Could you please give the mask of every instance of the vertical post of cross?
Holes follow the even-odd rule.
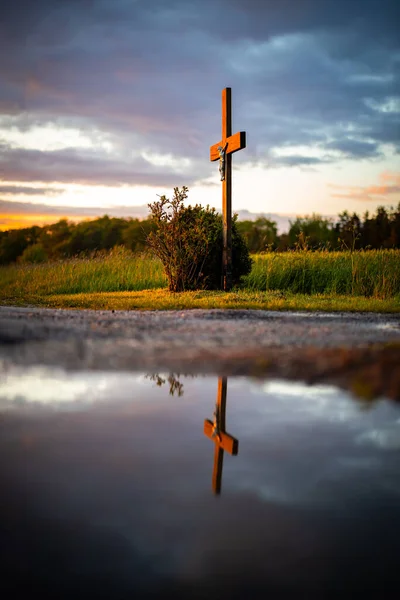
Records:
[[[223,235],[222,281],[221,286],[225,291],[229,291],[232,286],[232,158],[231,154],[246,147],[246,132],[238,132],[232,136],[231,88],[225,88],[222,92],[222,140],[210,147],[210,160],[213,161],[219,160],[220,164],[219,168],[222,182]]]
[[[222,197],[223,219],[223,269],[222,267],[223,279],[222,286],[225,291],[229,291],[232,286],[232,153],[227,153],[225,159],[225,177],[222,183]],[[231,98],[231,88],[225,88],[222,92],[222,139],[225,140],[232,135],[232,121]]]

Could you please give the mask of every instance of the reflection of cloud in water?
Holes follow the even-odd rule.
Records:
[[[0,407],[19,407],[28,403],[48,404],[55,405],[67,403],[91,403],[93,394],[97,396],[105,387],[106,381],[99,379],[90,382],[90,377],[80,377],[56,370],[50,374],[48,369],[37,367],[24,372],[14,371],[3,375],[0,387]]]
[[[399,420],[394,424],[390,424],[386,427],[367,431],[361,434],[356,438],[356,442],[361,445],[369,445],[384,450],[400,450],[400,422]]]
[[[390,428],[398,416],[398,407],[392,403],[382,400],[372,405],[366,410],[349,394],[333,386],[324,385],[310,386],[302,383],[281,381],[254,382],[244,385],[244,381],[236,380],[235,386],[228,384],[229,390],[247,400],[239,404],[228,400],[228,417],[231,430],[239,439],[242,451],[235,464],[227,462],[224,472],[226,487],[241,493],[254,494],[263,502],[276,502],[283,505],[326,506],[335,504],[338,500],[332,492],[331,485],[339,498],[346,489],[350,497],[357,492],[357,486],[369,485],[385,488],[392,474],[382,471],[383,459],[379,446],[361,447],[357,441],[362,434],[367,438],[374,430]]]
[[[120,400],[124,398],[132,400],[132,388],[138,393],[140,386],[147,387],[147,382],[142,374],[93,372],[86,371],[68,372],[61,369],[52,369],[45,367],[33,367],[24,369],[16,367],[1,371],[0,364],[0,409],[19,409],[25,406],[35,406],[66,410],[80,410],[97,403],[111,402],[116,396]]]
[[[340,468],[352,470],[352,469],[363,470],[367,470],[373,468],[379,468],[383,462],[375,456],[374,457],[370,456],[368,457],[341,457],[336,460],[337,464]]]
[[[351,395],[331,385],[318,385],[310,386],[300,382],[272,381],[264,383],[263,392],[269,395],[279,397],[279,401],[284,404],[292,416],[297,420],[300,418],[309,419],[311,418],[342,422],[351,420],[359,417],[360,412],[360,408],[353,400]]]

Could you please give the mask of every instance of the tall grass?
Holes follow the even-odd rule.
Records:
[[[133,291],[166,287],[166,280],[161,262],[157,259],[145,254],[135,254],[123,248],[116,248],[107,253],[100,253],[88,258],[78,258],[40,264],[9,266],[0,268],[0,294],[4,297],[58,294],[90,293],[99,292]]]
[[[370,251],[342,252],[313,252],[307,251],[280,253],[267,253],[253,256],[254,262],[251,273],[244,279],[241,288],[250,291],[279,291],[297,294],[314,294],[358,296],[381,298],[400,298],[400,250],[374,250]],[[97,254],[89,258],[73,259],[36,265],[19,265],[0,267],[0,300],[4,303],[12,299],[67,294],[149,290],[167,287],[167,282],[161,262],[150,255],[133,254],[125,249],[118,248],[106,253]]]
[[[243,280],[243,284],[247,289],[262,290],[285,290],[293,293],[312,294],[332,294],[387,298],[393,297],[400,294],[400,250],[380,250],[345,252],[326,252],[322,251],[314,252],[304,250],[295,252],[277,253],[272,252],[253,256],[254,262],[252,272]]]

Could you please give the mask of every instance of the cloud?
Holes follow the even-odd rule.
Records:
[[[400,186],[400,173],[397,173],[385,171],[380,176],[380,180],[384,182],[392,182],[399,186]]]
[[[0,185],[0,194],[15,195],[33,195],[48,196],[59,195],[65,192],[62,188],[41,187],[35,187],[11,185]]]
[[[199,170],[195,173],[180,173],[166,165],[154,164],[140,156],[134,156],[131,161],[127,158],[113,158],[106,154],[95,151],[85,151],[74,149],[68,149],[49,151],[30,150],[0,145],[0,161],[2,178],[7,181],[62,183],[72,183],[84,185],[95,185],[114,186],[131,185],[142,186],[146,185],[161,186],[176,186],[193,184],[199,178]]]
[[[310,156],[294,155],[287,156],[272,156],[270,160],[270,167],[289,166],[309,166],[318,165],[324,163],[329,162],[329,159],[324,159]]]
[[[354,0],[350,3],[343,0],[298,0],[294,3],[290,0],[223,0],[222,4],[228,15],[234,9],[236,13],[236,33],[243,30],[254,39],[263,39],[267,36],[289,33],[326,30],[341,31],[346,28],[361,32],[366,35],[374,31],[376,38],[383,39],[385,44],[390,45],[398,42],[397,19],[400,12],[398,6],[391,0]]]
[[[22,202],[0,199],[0,215],[11,215],[15,216],[24,215],[33,215],[61,217],[98,217],[107,214],[114,217],[121,217],[144,218],[149,215],[149,209],[147,205],[133,206],[94,207],[54,206],[41,203]]]
[[[372,141],[361,141],[343,136],[341,139],[332,141],[326,144],[325,147],[333,150],[338,151],[347,157],[354,158],[376,158],[383,155],[379,148],[379,144]]]
[[[378,184],[365,186],[346,186],[331,184],[327,184],[331,189],[340,190],[345,190],[342,192],[336,192],[331,194],[332,197],[339,198],[348,198],[353,200],[357,200],[365,202],[375,202],[380,199],[386,203],[393,199],[392,196],[397,196],[400,203],[400,173],[395,173],[385,172],[380,175],[380,181]]]
[[[208,177],[213,170],[208,161],[208,147],[218,139],[220,130],[220,91],[226,84],[233,87],[233,129],[248,131],[246,158],[237,155],[234,161],[268,162],[267,148],[306,144],[311,148],[317,146],[327,155],[324,160],[297,155],[280,160],[286,166],[307,166],[336,161],[341,158],[373,160],[383,154],[381,146],[388,143],[400,152],[398,98],[400,94],[398,22],[400,18],[398,5],[390,0],[345,0],[215,0],[211,2],[178,0],[142,2],[79,0],[54,2],[39,0],[35,2],[7,3],[0,27],[0,112],[14,116],[14,127],[25,129],[51,122],[55,128],[76,127],[84,132],[96,129],[112,140],[113,152],[106,160],[99,150],[95,154],[69,152],[22,156],[21,149],[5,149],[4,168],[19,175],[21,181],[72,181],[87,183],[158,185],[177,185],[176,173],[137,160],[127,163],[132,150],[188,158],[192,161],[189,171],[179,170],[186,184]],[[390,112],[378,108],[391,105]]]

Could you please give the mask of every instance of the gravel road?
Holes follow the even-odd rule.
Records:
[[[307,381],[333,381],[345,387],[358,386],[367,395],[385,394],[396,398],[400,397],[400,315],[332,313],[303,313],[245,310],[127,311],[83,311],[5,307],[0,307],[0,371],[15,365],[43,365],[73,369],[134,370],[170,370],[176,372],[235,374],[300,378]]]

